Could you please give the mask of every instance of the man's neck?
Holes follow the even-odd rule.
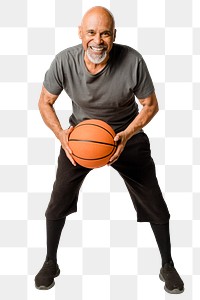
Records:
[[[106,58],[106,60],[99,64],[96,64],[92,62],[88,59],[87,55],[85,53],[84,59],[85,65],[87,69],[90,73],[94,75],[98,73],[107,65],[107,62],[109,58],[110,57]]]

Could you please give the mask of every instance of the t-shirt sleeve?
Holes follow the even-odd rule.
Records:
[[[154,86],[150,75],[146,64],[143,58],[140,59],[137,70],[137,83],[134,89],[134,93],[138,99],[142,99],[147,97],[155,91]]]
[[[58,95],[62,92],[63,88],[63,78],[61,62],[55,57],[45,75],[43,83],[44,86],[48,91],[49,92],[55,95]]]

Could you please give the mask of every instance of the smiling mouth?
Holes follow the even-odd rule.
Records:
[[[104,48],[106,47],[98,47],[90,46],[90,50],[91,49],[96,52],[101,52],[106,49]]]

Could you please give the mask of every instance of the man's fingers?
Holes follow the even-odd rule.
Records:
[[[110,159],[109,163],[111,163],[120,156],[118,154],[114,154]]]
[[[60,134],[60,137],[59,137],[62,147],[64,150],[66,154],[66,155],[70,161],[74,166],[76,166],[76,162],[74,160],[72,156],[72,151],[69,146],[68,139],[71,132],[72,132],[74,128],[72,125],[69,129],[63,130],[62,131]]]
[[[72,157],[69,153],[68,151],[65,151],[66,154],[71,163],[75,166],[76,166],[76,163]]]
[[[72,152],[68,145],[67,144],[64,148],[63,146],[64,152],[65,150],[66,155],[73,165],[76,166],[76,163],[73,158],[71,154],[72,154]]]
[[[74,127],[73,126],[69,126],[71,127],[66,131],[68,131],[68,135],[73,131]]]
[[[120,140],[120,136],[118,134],[114,137],[114,141],[116,141],[116,142]]]
[[[71,155],[72,153],[72,151],[68,145],[66,145],[66,149]]]
[[[113,164],[116,160],[117,162],[117,160],[122,152],[123,151],[123,147],[122,146],[118,146],[118,147],[115,153],[110,159],[109,163],[107,164],[109,165]]]

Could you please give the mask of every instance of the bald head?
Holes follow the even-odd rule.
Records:
[[[81,26],[86,22],[87,22],[88,18],[94,18],[98,16],[99,17],[106,19],[108,19],[112,25],[113,29],[115,28],[115,22],[113,14],[106,8],[101,6],[97,6],[90,8],[84,15],[82,19]]]
[[[115,37],[116,32],[114,19],[110,11],[103,7],[99,6],[95,6],[88,10],[85,14],[82,19],[81,25],[79,27],[79,37],[81,38],[83,47],[85,51],[85,58],[86,64],[90,62],[90,63],[97,64],[103,63],[105,64],[108,60],[109,56],[109,52],[111,51]]]

